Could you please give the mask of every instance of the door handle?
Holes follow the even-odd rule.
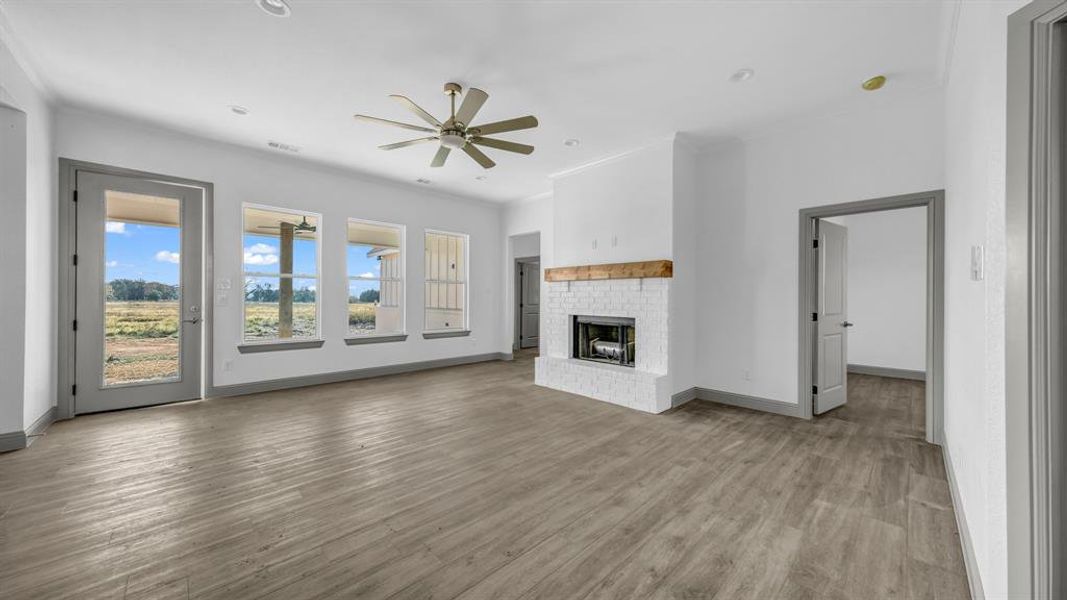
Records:
[[[195,318],[187,319],[183,319],[182,322],[184,323],[197,324],[201,321],[199,317],[193,317]]]
[[[846,321],[843,321],[841,325],[846,328],[854,326],[854,324],[850,322]]]

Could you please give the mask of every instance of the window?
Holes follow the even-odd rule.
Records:
[[[247,342],[255,342],[317,339],[319,335],[318,302],[319,273],[318,252],[320,216],[309,213],[246,205],[243,216],[244,321],[243,339]]]
[[[428,230],[425,235],[425,323],[424,327],[427,332],[467,331],[467,265],[468,235],[433,231]]]
[[[349,219],[347,226],[348,328],[349,337],[400,334],[404,332],[403,275],[403,226]]]

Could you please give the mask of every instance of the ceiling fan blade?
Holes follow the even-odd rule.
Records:
[[[395,94],[389,96],[396,100],[412,112],[428,123],[432,125],[436,128],[440,128],[443,124],[429,113],[420,107],[411,100],[405,96]]]
[[[468,127],[468,133],[478,136],[533,128],[538,126],[538,121],[533,115],[527,116],[475,126]]]
[[[470,87],[464,95],[463,101],[453,120],[459,123],[464,127],[470,124],[477,113],[488,98],[488,94],[480,89]]]
[[[430,165],[432,167],[440,167],[444,165],[447,158],[450,152],[450,148],[445,146],[441,146],[435,155]]]
[[[470,141],[471,143],[483,146],[490,147],[506,151],[529,155],[535,150],[534,146],[491,138],[477,137],[473,137]]]
[[[394,126],[416,131],[418,131],[437,134],[436,130],[420,126],[370,116],[357,114],[353,117],[358,120]]]
[[[379,146],[380,149],[385,150],[392,150],[420,144],[438,140],[439,138],[435,136],[416,139]]]
[[[480,164],[483,168],[488,169],[493,167],[497,164],[470,143],[466,143],[462,148],[470,157]]]

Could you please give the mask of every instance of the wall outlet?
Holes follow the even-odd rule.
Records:
[[[743,379],[746,381],[751,381],[751,376],[750,372],[747,368],[746,370],[743,370]]]
[[[221,278],[216,280],[215,285],[215,305],[221,307],[228,306],[230,291],[232,288],[232,281],[228,278]]]
[[[592,242],[592,249],[595,250],[597,249],[598,245],[598,241],[597,239],[593,239]]]
[[[984,280],[984,246],[980,245],[971,246],[971,263],[970,272],[972,281],[980,281]]]
[[[231,360],[226,360],[223,364],[223,370],[227,372],[232,371],[233,365],[233,361]]]

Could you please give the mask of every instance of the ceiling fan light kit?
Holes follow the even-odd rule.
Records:
[[[479,125],[470,125],[477,113],[488,98],[488,94],[476,88],[470,88],[464,96],[462,85],[450,82],[443,86],[444,93],[450,97],[451,116],[443,123],[402,94],[390,96],[429,125],[429,127],[405,123],[364,115],[354,115],[357,120],[382,124],[432,134],[426,137],[380,146],[385,151],[431,142],[439,142],[439,149],[430,163],[431,167],[442,167],[453,149],[461,149],[486,170],[497,164],[475,146],[482,146],[527,155],[533,153],[533,146],[483,136],[487,135],[534,128],[538,126],[538,121],[533,115]],[[463,100],[457,112],[456,98],[463,94]]]

